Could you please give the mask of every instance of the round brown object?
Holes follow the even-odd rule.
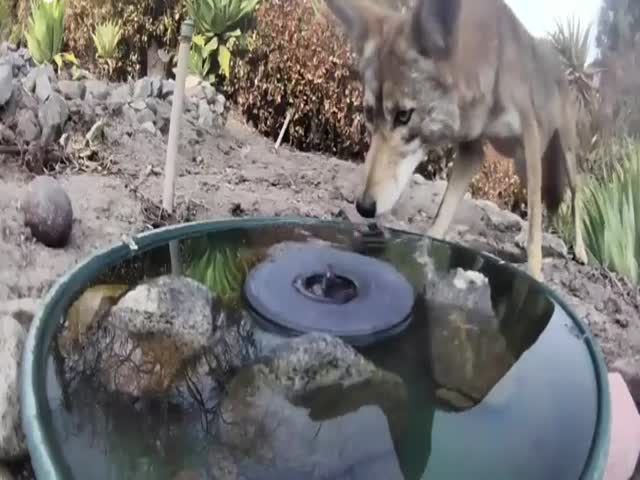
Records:
[[[72,230],[73,212],[71,202],[66,192],[56,180],[47,176],[42,176],[34,179],[29,185],[22,206],[25,216],[25,223],[35,238],[46,246],[54,248],[61,248],[67,244]]]

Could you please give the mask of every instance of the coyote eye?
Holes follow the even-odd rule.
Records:
[[[396,114],[394,121],[395,125],[397,126],[406,125],[410,122],[414,109],[410,109],[408,110],[399,110]]]

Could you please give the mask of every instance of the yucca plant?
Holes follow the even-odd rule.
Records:
[[[32,57],[37,64],[51,63],[60,52],[63,44],[64,28],[64,18],[65,4],[64,0],[31,0],[31,14],[25,34],[28,49]]]
[[[109,20],[98,25],[95,31],[92,35],[98,61],[103,64],[102,67],[107,70],[109,77],[112,74],[116,64],[117,53],[117,47],[122,35],[122,28],[119,22]]]
[[[579,126],[579,134],[581,138],[583,154],[588,149],[593,140],[592,119],[598,102],[598,91],[595,85],[595,76],[598,72],[598,69],[591,67],[588,62],[590,47],[591,23],[584,28],[578,18],[572,17],[563,22],[557,19],[555,29],[549,33],[548,37],[564,64],[566,76],[575,95],[578,112]]]
[[[239,25],[246,17],[254,11],[260,0],[187,0],[186,5],[188,14],[194,21],[196,31],[201,41],[195,45],[195,60],[206,51],[210,58],[216,52],[216,62],[219,70],[225,78],[229,78],[232,52],[242,34]],[[204,57],[200,61],[200,67],[204,66]],[[210,73],[206,70],[202,76],[205,77]],[[216,48],[209,48],[214,44]]]

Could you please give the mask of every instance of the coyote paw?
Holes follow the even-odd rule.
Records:
[[[576,261],[580,264],[585,265],[588,263],[588,258],[586,250],[584,244],[577,244],[574,248],[574,257]]]

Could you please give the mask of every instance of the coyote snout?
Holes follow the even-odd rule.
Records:
[[[527,250],[529,271],[534,277],[541,278],[542,256],[542,201],[553,212],[560,206],[567,183],[571,191],[576,234],[574,248],[577,260],[586,262],[586,253],[582,238],[575,164],[576,147],[575,104],[561,61],[553,48],[531,36],[503,0],[417,0],[406,14],[389,11],[360,0],[326,0],[327,5],[344,26],[357,53],[362,80],[364,113],[372,144],[366,156],[364,187],[356,203],[357,210],[364,218],[371,218],[392,209],[428,148],[441,143],[452,143],[458,146],[446,190],[429,233],[434,237],[443,237],[468,186],[482,164],[485,143],[489,143],[505,157],[514,159],[517,171],[522,172],[527,187],[529,224]]]

